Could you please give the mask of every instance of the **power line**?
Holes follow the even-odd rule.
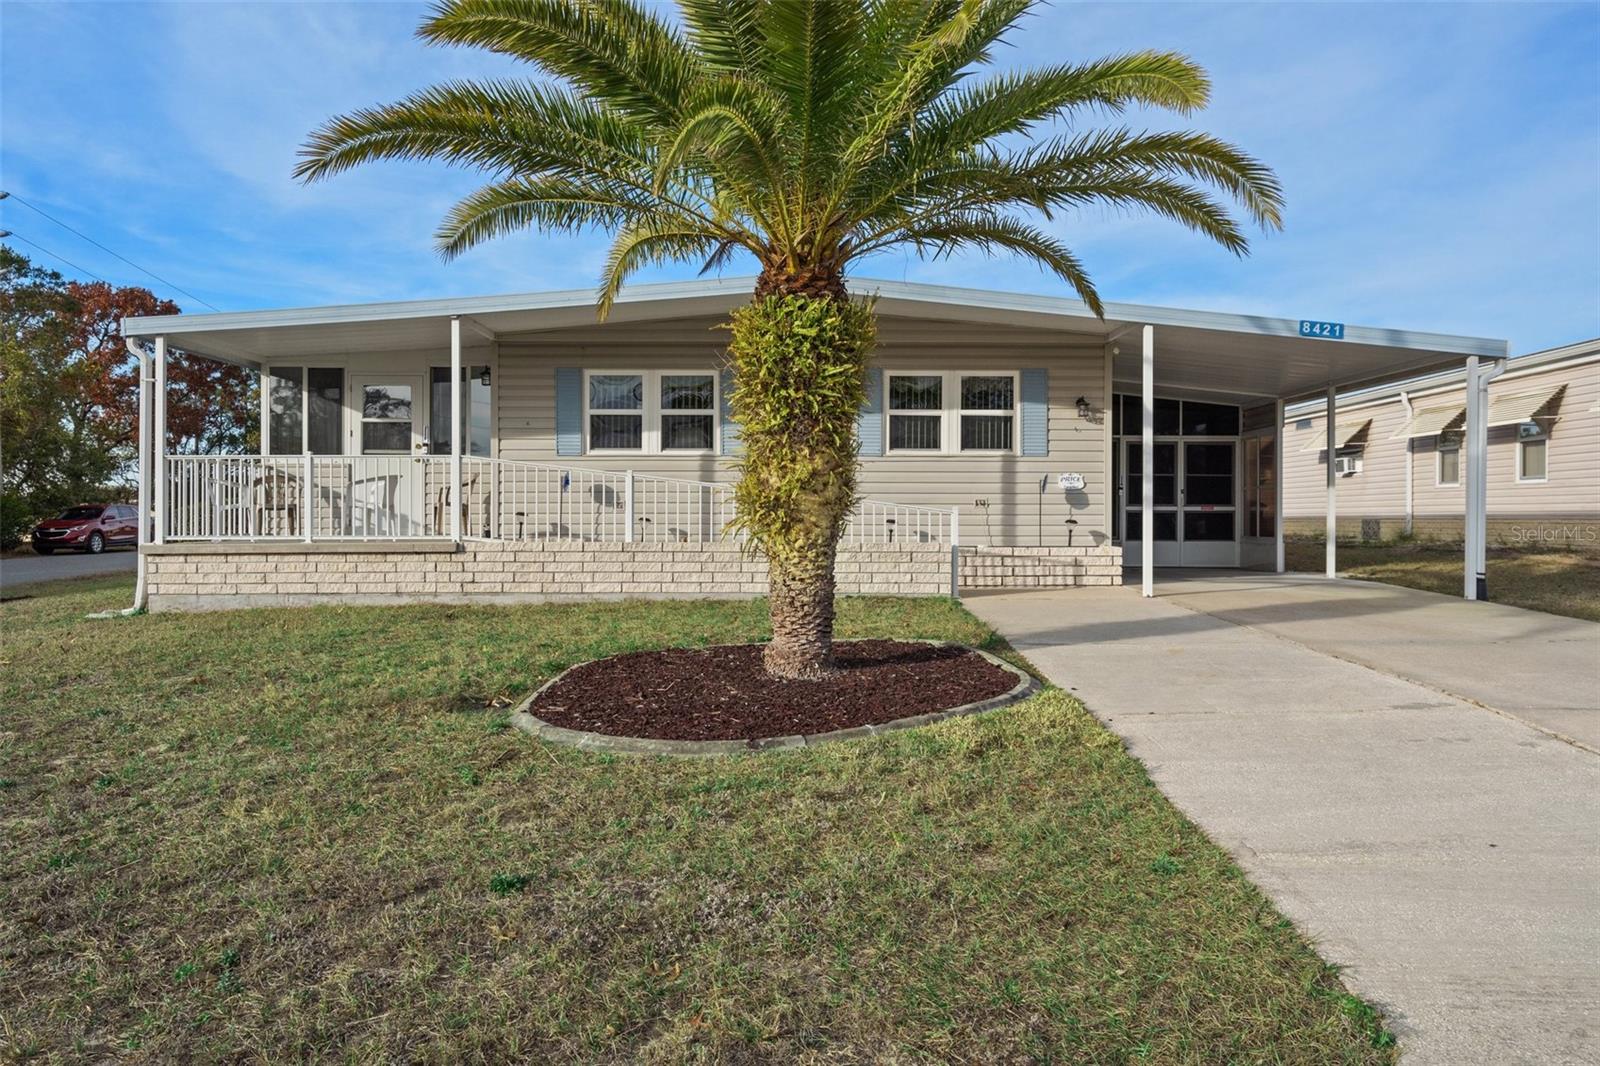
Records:
[[[13,231],[7,230],[0,230],[0,238],[14,238],[28,244],[42,252],[78,271],[107,284],[112,284],[96,273],[76,264],[55,252]]]
[[[0,190],[0,199],[14,199],[43,217],[165,285],[214,311],[221,310],[210,303],[104,245],[78,230],[56,218],[17,194]]]

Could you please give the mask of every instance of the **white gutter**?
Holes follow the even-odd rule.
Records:
[[[145,612],[147,601],[147,560],[143,549],[148,539],[148,515],[150,511],[148,468],[147,460],[150,449],[149,395],[152,382],[149,353],[133,338],[125,338],[125,343],[130,354],[137,357],[139,365],[138,450],[137,470],[138,474],[136,557],[136,583],[133,606],[121,610],[90,613],[89,618],[102,619],[135,615]]]

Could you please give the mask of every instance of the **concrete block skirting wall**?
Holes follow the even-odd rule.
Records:
[[[1489,515],[1486,520],[1488,545],[1498,547],[1534,547],[1559,548],[1589,552],[1600,552],[1600,520],[1585,516],[1546,515]],[[1351,514],[1335,516],[1339,538],[1374,542],[1394,539],[1405,534],[1404,516]],[[1415,539],[1459,544],[1464,538],[1464,516],[1416,515],[1411,531]],[[1284,527],[1286,536],[1322,538],[1325,527],[1325,518],[1286,517]]]
[[[767,593],[765,561],[745,554],[734,544],[687,545],[524,541],[467,544],[459,551],[447,542],[416,544],[172,544],[146,548],[151,611],[201,610],[322,604],[393,604],[414,602],[507,603],[690,598],[749,598]],[[951,558],[947,547],[841,547],[837,563],[838,593],[919,596],[949,595]]]
[[[1071,547],[989,547],[961,548],[959,573],[961,587],[972,589],[1006,589],[1122,585],[1122,547],[1107,542],[1103,544]]]

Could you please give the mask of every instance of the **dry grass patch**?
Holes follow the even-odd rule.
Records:
[[[1600,621],[1600,554],[1545,549],[1495,548],[1488,551],[1487,576],[1492,601],[1592,621]],[[1427,542],[1338,545],[1338,565],[1341,575],[1452,595],[1461,594],[1464,562],[1461,546]],[[1324,567],[1324,541],[1307,539],[1288,539],[1285,544],[1286,566],[1289,571],[1321,573]]]
[[[4,745],[0,752],[0,985],[0,1048],[19,1058],[664,1062],[1391,1062],[1394,1051],[1377,1021],[1214,845],[1162,798],[1134,759],[1072,699],[1056,689],[1005,711],[860,743],[707,762],[614,759],[543,746],[506,727],[505,703],[567,664],[628,649],[760,639],[763,604],[698,603],[489,608],[329,608],[85,621],[84,612],[127,602],[125,579],[50,589],[4,605]],[[995,647],[993,635],[954,603],[853,599],[842,604],[841,636],[927,636]]]

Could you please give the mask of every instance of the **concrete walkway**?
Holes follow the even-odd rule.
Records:
[[[1472,626],[1439,611],[1441,597],[1341,580],[1315,594],[1294,580],[1234,576],[1166,584],[1161,597],[1144,601],[1133,588],[969,596],[965,604],[1006,636],[1055,682],[1073,691],[1128,743],[1166,794],[1236,858],[1251,876],[1345,973],[1351,988],[1383,1008],[1410,1064],[1600,1063],[1600,755],[1439,688],[1474,689],[1473,699],[1502,690],[1493,675],[1524,671],[1526,655],[1564,673],[1568,688],[1590,680],[1598,657],[1583,658],[1585,633],[1542,615],[1518,620],[1526,632],[1489,638],[1458,660],[1465,682],[1438,665],[1425,637],[1431,625]],[[1566,654],[1537,646],[1547,626],[1576,635]],[[1383,665],[1376,669],[1336,656],[1354,642]],[[1313,639],[1329,641],[1331,654],[1306,646]]]
[[[1600,624],[1492,603],[1470,603],[1455,597],[1372,582],[1289,574],[1193,573],[1162,575],[1157,592],[1166,601],[1298,642],[1316,650],[1412,680],[1514,716],[1600,752]]]

